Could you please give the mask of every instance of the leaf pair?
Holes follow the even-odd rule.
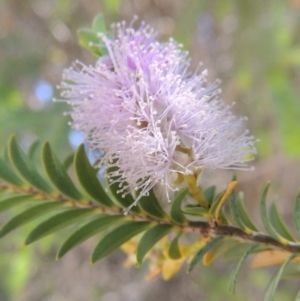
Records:
[[[78,30],[77,33],[78,38],[80,46],[84,47],[85,48],[91,52],[95,57],[99,57],[107,53],[107,52],[106,48],[104,48],[98,35],[100,33],[108,34],[107,33],[104,18],[102,14],[97,15],[94,20],[90,29],[84,28]]]

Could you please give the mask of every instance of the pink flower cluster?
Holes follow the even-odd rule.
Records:
[[[120,193],[125,194],[134,190],[142,191],[140,195],[146,195],[152,187],[161,187],[169,200],[169,193],[178,189],[177,180],[180,175],[197,174],[203,169],[227,168],[244,169],[252,154],[256,153],[254,138],[248,134],[247,130],[243,132],[244,118],[236,118],[218,97],[219,91],[217,84],[207,85],[207,71],[197,74],[190,74],[187,70],[189,66],[188,53],[181,51],[181,45],[171,39],[166,43],[157,42],[155,31],[143,23],[139,29],[127,28],[124,22],[112,25],[112,32],[110,36],[98,34],[108,54],[99,59],[94,66],[86,66],[78,62],[72,67],[64,72],[64,79],[61,86],[64,100],[73,107],[71,114],[73,128],[81,130],[90,149],[100,151],[101,155],[98,166],[117,167],[119,171],[108,174],[108,177],[119,176]]]

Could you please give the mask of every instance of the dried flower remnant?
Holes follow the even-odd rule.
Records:
[[[97,166],[115,167],[115,171],[108,172],[108,177],[118,182],[122,196],[131,191],[139,191],[140,195],[146,195],[153,187],[170,201],[173,192],[190,182],[191,176],[196,180],[203,169],[227,168],[232,169],[247,169],[246,164],[256,152],[254,138],[248,134],[248,130],[241,132],[245,118],[236,118],[230,111],[230,106],[226,106],[218,97],[220,91],[217,83],[207,85],[207,71],[192,75],[188,71],[189,64],[188,53],[181,50],[182,46],[172,39],[165,43],[157,42],[155,31],[143,23],[136,31],[131,25],[127,28],[124,22],[113,25],[110,36],[99,33],[99,41],[106,49],[108,54],[100,58],[94,66],[86,66],[78,61],[64,72],[64,80],[61,85],[63,100],[74,108],[71,112],[73,129],[81,130],[90,149],[100,151],[102,155]],[[139,200],[137,196],[135,205]]]

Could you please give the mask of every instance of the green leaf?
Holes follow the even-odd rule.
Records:
[[[163,219],[167,216],[166,214],[160,205],[153,191],[153,189],[152,188],[149,192],[149,196],[143,196],[139,201],[138,205],[145,213],[154,218]]]
[[[193,270],[196,265],[210,249],[216,245],[219,241],[223,239],[223,236],[219,236],[211,240],[202,247],[195,255],[189,265],[188,269],[188,273],[189,273]]]
[[[107,32],[106,27],[106,26],[103,14],[98,14],[94,19],[92,25],[92,30],[97,33],[102,32],[100,33],[105,33]]]
[[[263,189],[260,204],[260,208],[261,218],[266,231],[271,236],[275,238],[278,238],[278,236],[272,225],[269,220],[267,213],[266,199],[267,197],[268,190],[270,186],[270,183],[267,183]]]
[[[223,254],[223,259],[226,261],[238,259],[240,259],[248,249],[249,247],[249,243],[236,242],[238,243]],[[264,251],[269,250],[267,246],[263,245],[259,245],[259,247],[257,247],[256,252],[260,252]]]
[[[168,255],[171,259],[175,260],[181,258],[182,255],[181,254],[179,247],[179,239],[182,234],[182,232],[179,232],[171,242],[168,251]]]
[[[26,246],[27,245],[41,238],[60,230],[89,215],[95,213],[95,209],[85,208],[73,208],[66,211],[57,214],[51,217],[45,221],[41,223],[30,232],[25,241]]]
[[[186,214],[194,216],[206,217],[208,214],[208,210],[206,208],[198,206],[199,205],[189,205],[183,208],[182,207],[182,211]]]
[[[145,233],[140,240],[140,241],[137,248],[136,255],[137,261],[137,265],[140,266],[142,262],[144,257],[149,250],[162,238],[168,234],[174,229],[173,225],[165,224],[159,224],[146,231]]]
[[[270,218],[272,225],[277,232],[283,237],[290,241],[295,241],[295,240],[286,226],[278,210],[278,208],[275,202],[273,202],[270,209]]]
[[[6,162],[0,157],[0,178],[9,183],[17,186],[21,186],[22,184],[22,182],[18,176],[14,173]]]
[[[205,189],[203,193],[205,197],[209,203],[209,204],[213,204],[211,203],[213,202],[216,190],[216,186],[214,185],[212,186],[211,186],[206,189]]]
[[[295,227],[298,233],[300,234],[300,189],[297,194],[296,199],[293,212],[293,216]]]
[[[274,296],[275,291],[277,287],[282,275],[285,268],[294,257],[296,257],[297,254],[293,254],[288,258],[286,260],[277,271],[271,279],[269,283],[264,297],[264,301],[272,301]]]
[[[40,144],[40,140],[38,139],[34,141],[30,146],[28,152],[28,158],[31,160],[33,160],[35,154]]]
[[[38,189],[48,193],[51,192],[51,189],[47,182],[42,178],[36,170],[33,165],[28,159],[25,154],[22,150],[18,145],[15,136],[12,136],[9,141],[9,155],[12,162],[12,163],[19,173],[22,178],[32,185]]]
[[[227,237],[225,238],[219,242],[206,253],[209,254],[209,258],[205,258],[204,264],[207,265],[209,265],[220,256],[227,252],[230,249],[237,246],[241,242],[237,242],[237,241]]]
[[[246,229],[245,228],[244,224],[240,221],[239,215],[239,211],[237,206],[236,195],[234,191],[230,196],[229,199],[229,205],[232,217],[233,217],[234,221],[237,225],[239,228],[244,229]]]
[[[84,28],[77,30],[77,36],[79,41],[79,45],[88,50],[96,57],[97,57],[101,56],[103,51],[100,47],[99,42],[100,44],[100,39],[97,35],[97,33],[92,30]]]
[[[230,280],[229,289],[233,294],[235,291],[235,290],[237,279],[238,276],[242,266],[246,259],[249,255],[250,254],[258,247],[258,244],[253,244],[255,245],[251,245],[245,252],[239,261],[237,265],[232,274]]]
[[[69,197],[73,199],[78,200],[82,199],[81,195],[76,188],[73,183],[69,176],[53,152],[48,142],[46,142],[43,146],[42,154],[43,162],[46,172],[49,178],[53,184],[60,192]]]
[[[127,208],[134,203],[134,199],[130,193],[124,194],[123,192],[119,192],[120,189],[118,180],[119,176],[114,176],[116,177],[110,177],[111,183],[109,183],[109,189],[112,194],[116,200],[123,208]],[[113,172],[117,173],[119,168],[115,167],[111,167],[106,170],[107,174],[113,173]],[[140,213],[141,211],[139,207],[138,206],[134,206],[129,210],[136,213]],[[122,185],[126,187],[127,184]]]
[[[94,220],[90,221],[75,232],[66,240],[60,248],[57,254],[57,259],[59,259],[63,256],[69,251],[89,238],[93,236],[101,231],[105,229],[112,224],[113,224],[125,218],[125,216],[124,215],[114,216],[107,216],[103,215]]]
[[[85,152],[84,146],[82,143],[78,148],[76,152],[74,161],[76,174],[80,183],[84,189],[94,200],[103,205],[109,207],[115,206],[104,190],[98,178],[97,179],[97,174],[98,170],[94,168],[90,165],[89,161]]]
[[[95,248],[92,254],[91,258],[91,262],[94,263],[99,260],[108,255],[112,252],[118,248],[123,244],[138,234],[146,230],[151,224],[150,222],[141,222],[129,221],[131,222],[124,223],[105,235],[100,241]]]
[[[64,169],[64,170],[68,170],[72,164],[74,160],[74,155],[73,153],[71,154],[65,158],[62,164]]]
[[[4,199],[3,198],[0,202],[0,212],[6,211],[7,210],[15,206],[23,204],[27,202],[30,202],[34,200],[36,201],[40,201],[40,199],[35,199],[33,196],[29,195],[18,195],[16,196],[9,196]]]
[[[10,232],[15,229],[45,214],[50,211],[55,209],[58,207],[63,205],[63,203],[61,202],[55,202],[51,201],[53,202],[48,202],[34,206],[24,211],[11,219],[5,224],[3,226],[1,229],[0,233],[0,237],[2,237]]]
[[[239,199],[238,198],[236,205],[237,205],[238,217],[239,219],[245,227],[253,231],[259,232],[258,231],[258,230],[256,226],[255,226],[248,213],[245,207],[243,200]]]
[[[222,191],[224,192],[220,192],[213,201],[209,210],[209,214],[212,216],[214,215],[219,203],[220,203],[220,202],[226,191]]]
[[[186,221],[186,219],[181,209],[181,205],[184,200],[189,193],[189,189],[185,189],[178,192],[175,197],[174,200],[172,200],[170,212],[170,216],[173,221],[178,224],[184,224]]]

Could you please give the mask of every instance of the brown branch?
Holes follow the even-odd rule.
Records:
[[[233,238],[233,239],[248,243],[260,243],[274,249],[279,249],[293,253],[300,253],[300,243],[288,242],[283,243],[267,235],[255,232],[248,233],[239,228],[229,225],[224,224],[218,225],[218,223],[207,221],[198,221],[200,222],[191,221],[184,225],[177,224],[170,220],[161,220],[155,219],[145,214],[131,213],[125,217],[128,219],[138,221],[148,221],[160,224],[170,224],[184,232],[191,232],[200,234],[207,237],[225,236]],[[64,202],[74,207],[83,208],[90,208],[95,209],[100,213],[112,215],[120,215],[124,213],[123,209],[117,206],[110,208],[101,205],[90,200],[77,201],[77,200],[70,199],[60,194],[48,194],[40,191],[32,187],[25,188],[23,187],[19,187],[0,181],[0,189],[29,195],[40,198],[41,200],[45,199],[60,202]]]
[[[200,232],[202,235],[210,237],[222,236],[226,236],[243,242],[252,243],[260,243],[265,245],[271,248],[279,249],[287,251],[291,253],[300,253],[300,243],[291,242],[283,243],[275,239],[270,236],[263,234],[254,231],[250,233],[248,233],[239,228],[229,225],[222,225],[212,224],[208,222],[192,222],[187,226],[183,230],[187,232]]]

